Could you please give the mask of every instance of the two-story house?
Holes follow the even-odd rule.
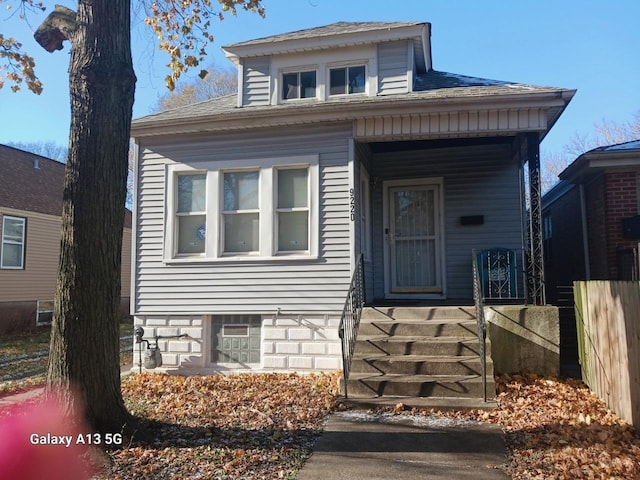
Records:
[[[509,301],[544,303],[539,206],[539,143],[564,110],[575,91],[477,78],[433,70],[428,22],[341,22],[330,25],[228,45],[222,49],[239,71],[238,93],[134,120],[132,132],[137,148],[135,211],[135,257],[132,304],[136,324],[144,327],[148,335],[189,335],[160,342],[164,365],[186,371],[247,368],[269,370],[330,370],[342,368],[338,328],[357,260],[363,258],[366,303],[388,313],[390,306],[424,304],[458,306],[473,305],[472,249],[510,248],[519,265]],[[532,221],[525,203],[525,170],[531,180]],[[526,271],[533,273],[523,282]]]
[[[38,324],[50,323],[53,300],[56,286],[60,247],[60,233],[65,165],[54,160],[12,147],[0,145],[0,333],[31,330]],[[128,316],[131,285],[131,213],[127,209],[123,237],[122,270],[121,280],[122,314]]]

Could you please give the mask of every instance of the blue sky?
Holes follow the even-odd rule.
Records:
[[[500,0],[407,0],[396,2],[372,0],[262,0],[267,12],[266,20],[246,12],[217,24],[212,30],[217,39],[209,48],[209,60],[218,65],[229,65],[219,47],[234,42],[341,21],[429,21],[432,25],[433,66],[437,70],[473,76],[532,84],[570,88],[579,91],[542,145],[542,154],[561,152],[574,133],[587,134],[593,132],[594,124],[603,120],[626,122],[640,109],[640,0],[546,0],[526,1]],[[0,113],[6,118],[0,131],[0,143],[53,141],[66,146],[69,126],[68,77],[69,48],[50,54],[41,49],[33,39],[28,25],[12,17],[3,9],[0,13],[0,31],[6,36],[15,36],[36,59],[38,74],[44,84],[44,94],[37,96],[26,90],[14,94],[6,87],[0,91]],[[148,114],[160,95],[165,92],[166,55],[155,48],[154,38],[143,24],[143,13],[136,13],[133,36],[134,62],[138,79],[133,118]],[[66,0],[44,1],[50,10],[55,2],[72,7],[77,3]],[[35,28],[44,16],[33,16],[29,19]]]

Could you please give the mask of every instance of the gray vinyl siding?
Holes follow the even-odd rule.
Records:
[[[250,59],[245,60],[243,72],[243,106],[256,105],[268,105],[270,101],[270,57]]]
[[[520,180],[520,169],[512,154],[509,146],[487,146],[483,147],[456,148],[379,154],[374,156],[373,176],[378,180],[372,192],[373,207],[374,280],[375,298],[384,297],[383,232],[383,181],[393,179],[439,177],[443,179],[444,206],[444,246],[447,299],[472,299],[471,268],[471,251],[499,247],[519,249],[523,246]],[[467,215],[484,215],[484,225],[460,226],[460,217]]]
[[[408,61],[408,45],[407,41],[396,41],[378,45],[378,70],[379,94],[391,94],[406,93],[409,91],[408,78],[408,72],[409,68]]]
[[[362,202],[363,196],[361,189],[361,172],[368,171],[368,164],[371,154],[369,147],[366,144],[355,142],[355,151],[354,174],[356,181],[354,182],[355,198],[357,199],[356,204],[354,237],[355,241],[355,253],[358,254],[362,252],[363,237],[370,234],[372,232],[363,232],[361,218],[363,214],[362,209],[366,207]],[[365,301],[370,301],[374,298],[373,277],[373,256],[371,251],[365,259],[364,264],[365,286]],[[371,210],[371,205],[372,199],[370,198],[370,205],[368,206]],[[369,217],[371,222],[371,214],[369,211]],[[371,197],[371,187],[370,189],[370,197]]]
[[[204,137],[196,136],[159,140],[140,146],[141,158],[138,173],[138,201],[135,288],[135,309],[137,314],[271,314],[280,309],[282,313],[322,313],[331,314],[341,312],[350,279],[349,204],[349,178],[348,167],[349,145],[352,129],[351,124],[258,130]],[[165,207],[165,166],[174,163],[184,163],[195,167],[219,159],[221,168],[233,168],[235,160],[283,157],[319,153],[319,246],[317,259],[224,261],[215,261],[198,264],[172,264],[163,262]]]

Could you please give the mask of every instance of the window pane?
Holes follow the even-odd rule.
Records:
[[[298,73],[289,73],[287,74],[283,74],[283,82],[282,99],[292,99],[299,98],[298,87]]]
[[[301,90],[300,88],[301,98],[316,98],[316,71],[311,71],[309,72],[304,72],[300,73],[300,82]]]
[[[205,229],[206,215],[192,215],[190,216],[178,216],[178,254],[193,253],[205,253]]]
[[[343,94],[347,93],[346,88],[346,68],[341,68],[337,69],[330,69],[330,95],[336,95]]]
[[[258,251],[259,247],[259,213],[248,213],[246,214],[228,214],[224,215],[224,252],[245,252]]]
[[[278,212],[278,251],[289,251],[308,250],[308,211],[300,212]]]
[[[206,174],[200,174],[196,175],[178,175],[178,212],[201,212],[206,210]]]
[[[6,243],[2,245],[2,267],[12,267],[21,268],[22,266],[23,248],[21,244],[10,244]]]
[[[278,208],[284,208],[307,207],[307,168],[302,169],[284,169],[278,171]]]
[[[349,67],[349,93],[365,93],[365,66],[358,66],[356,67]]]
[[[23,239],[24,229],[24,220],[20,219],[4,218],[3,236],[4,240],[8,240],[17,242],[22,243]]]
[[[224,174],[224,211],[232,211],[252,209],[257,209],[259,204],[258,201],[258,171],[252,172],[237,172]]]

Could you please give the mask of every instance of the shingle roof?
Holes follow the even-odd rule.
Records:
[[[638,140],[631,141],[619,144],[604,146],[596,148],[590,152],[619,152],[633,150],[640,150],[640,139]]]
[[[299,111],[301,103],[296,102],[273,105],[237,107],[237,98],[235,94],[211,99],[206,101],[161,112],[136,119],[133,123],[134,128],[140,126],[149,126],[155,123],[178,122],[197,118],[214,117],[239,113],[257,112],[267,110],[273,112],[298,111],[303,115],[311,109],[320,108],[328,106],[344,105],[346,109],[357,104],[385,104],[402,100],[434,100],[452,98],[465,98],[483,96],[491,96],[541,92],[565,91],[561,88],[539,86],[473,77],[432,70],[416,77],[414,92],[410,93],[370,97],[360,96],[343,97],[322,101],[305,103],[306,109]]]
[[[65,165],[57,161],[8,146],[0,145],[0,207],[4,207],[60,216],[62,209],[62,193]]]
[[[62,214],[62,205],[64,181],[65,164],[48,158],[9,146],[0,145],[0,209],[3,207],[58,216]],[[131,212],[126,209],[124,225],[131,228]]]
[[[327,25],[259,38],[227,45],[222,48],[231,48],[245,46],[255,46],[263,44],[271,44],[279,42],[340,35],[345,34],[397,28],[408,27],[417,25],[421,25],[425,22],[346,22],[342,21]]]

